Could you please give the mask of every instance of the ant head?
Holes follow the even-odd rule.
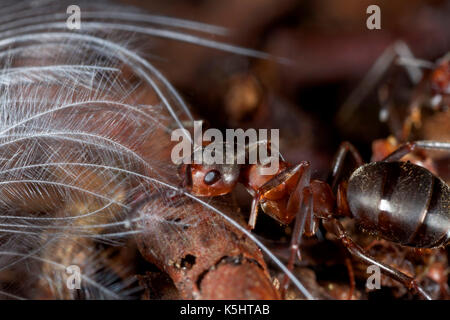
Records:
[[[181,167],[180,173],[185,178],[185,185],[194,195],[201,196],[218,196],[230,193],[238,181],[240,173],[240,166],[235,164],[215,164],[211,165],[193,164],[186,164]]]

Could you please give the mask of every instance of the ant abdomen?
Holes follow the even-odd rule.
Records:
[[[404,245],[415,247],[435,247],[446,244],[449,238],[450,202],[450,188],[440,179],[424,168],[408,162],[374,162],[362,166],[353,173],[348,182],[347,197],[351,213],[361,227],[366,230],[388,240]]]

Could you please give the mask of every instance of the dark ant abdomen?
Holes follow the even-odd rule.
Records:
[[[358,225],[365,230],[388,240],[404,245],[416,247],[435,247],[443,245],[449,242],[450,212],[450,189],[447,184],[426,169],[408,162],[373,162],[360,167],[351,176],[348,183],[347,198],[350,210]]]

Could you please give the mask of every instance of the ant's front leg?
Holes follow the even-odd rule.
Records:
[[[307,232],[312,234],[315,230],[315,220],[313,212],[312,195],[309,188],[310,182],[310,166],[309,162],[304,161],[293,167],[287,169],[271,179],[258,189],[254,197],[252,204],[252,209],[249,221],[250,228],[254,228],[258,211],[259,204],[266,194],[290,179],[296,175],[298,176],[294,190],[290,195],[286,207],[286,217],[295,217],[295,223],[291,240],[290,249],[290,255],[287,267],[289,270],[293,270],[295,260],[297,256],[301,259],[299,252],[299,245],[306,226]],[[281,293],[283,298],[289,282],[289,278],[285,276],[282,286]]]
[[[301,255],[299,249],[302,237],[305,234],[309,236],[315,234],[316,228],[318,222],[316,217],[314,216],[313,199],[312,191],[310,187],[310,173],[311,169],[309,163],[305,162],[303,165],[304,170],[301,175],[293,192],[290,196],[288,201],[287,208],[288,214],[295,215],[294,226],[291,238],[290,247],[289,249],[290,253],[287,268],[292,271],[297,257],[301,261]],[[284,299],[285,294],[289,284],[289,278],[285,275],[281,288],[281,294]]]
[[[347,235],[343,226],[338,220],[334,218],[323,220],[323,224],[327,231],[333,233],[349,251],[352,254],[368,264],[378,266],[382,272],[393,279],[397,280],[410,290],[418,294],[425,299],[432,300],[432,299],[420,285],[413,278],[390,266],[380,262],[375,259],[368,254],[360,247]]]
[[[413,142],[409,142],[404,144],[400,146],[394,151],[383,159],[382,161],[392,162],[394,161],[398,161],[406,155],[412,152],[417,149],[441,150],[446,151],[450,151],[450,142],[428,141],[417,141]]]
[[[296,216],[289,249],[290,253],[287,268],[291,271],[293,270],[296,258],[301,260],[300,245],[303,234],[311,235],[315,233],[316,219],[314,216],[313,205],[313,197],[310,188],[307,187],[302,190],[302,200],[298,208]],[[289,278],[285,275],[283,282],[281,286],[281,295],[284,300],[286,292],[289,285]]]
[[[251,211],[248,223],[248,227],[251,229],[255,228],[260,203],[264,199],[268,192],[276,188],[293,177],[295,175],[299,174],[299,182],[306,179],[304,176],[304,170],[307,170],[310,166],[309,162],[303,161],[297,165],[290,168],[288,168],[272,178],[260,187],[257,191],[252,194],[253,196]]]

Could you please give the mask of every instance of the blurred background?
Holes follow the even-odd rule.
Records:
[[[440,0],[377,1],[373,0],[350,0],[344,1],[322,0],[225,0],[213,1],[191,0],[131,1],[123,1],[155,13],[203,22],[225,27],[228,33],[224,35],[215,35],[211,38],[269,53],[275,57],[285,58],[282,63],[261,59],[253,59],[174,41],[156,41],[148,45],[154,61],[182,93],[198,117],[206,120],[211,127],[224,128],[280,128],[281,151],[290,162],[308,160],[312,162],[315,176],[323,178],[328,173],[332,157],[341,141],[349,140],[361,150],[366,160],[370,160],[372,140],[386,137],[393,132],[391,127],[379,121],[380,106],[377,88],[370,89],[366,98],[357,106],[350,106],[356,110],[343,118],[338,112],[351,93],[357,86],[380,55],[398,40],[404,40],[416,58],[434,61],[450,50],[450,1]],[[374,4],[381,8],[381,30],[368,30],[366,26],[367,7]],[[400,92],[405,105],[410,101],[412,83],[402,83],[396,92]],[[393,74],[404,73],[404,68],[398,68],[376,83],[382,86]]]

